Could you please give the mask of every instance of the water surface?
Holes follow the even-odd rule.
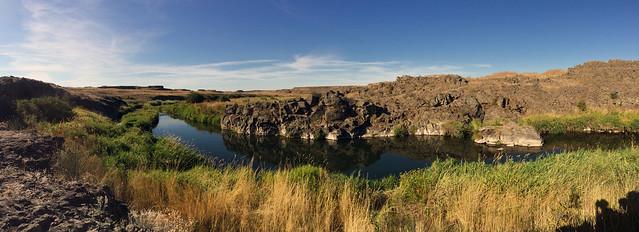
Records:
[[[166,115],[161,115],[158,125],[153,131],[154,136],[176,136],[186,143],[224,163],[250,163],[255,167],[272,169],[283,166],[294,166],[304,164],[320,165],[331,171],[349,174],[357,173],[370,178],[378,178],[390,175],[397,175],[403,172],[429,166],[434,160],[451,158],[466,162],[502,162],[506,160],[525,161],[544,155],[579,149],[617,149],[631,146],[634,136],[623,134],[588,134],[545,136],[543,148],[509,147],[494,147],[473,143],[470,139],[435,136],[413,136],[401,138],[378,138],[337,141],[311,141],[300,139],[287,139],[275,136],[252,136],[220,131],[206,126],[192,125]]]

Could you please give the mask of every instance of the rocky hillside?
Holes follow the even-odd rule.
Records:
[[[398,77],[395,81],[370,84],[366,86],[340,88],[343,92],[330,91],[317,95],[311,99],[296,99],[283,102],[262,103],[228,106],[222,121],[222,127],[240,133],[310,138],[323,135],[330,139],[351,138],[373,136],[389,136],[401,133],[408,133],[420,135],[444,135],[453,133],[473,121],[500,120],[513,121],[526,115],[546,113],[571,113],[579,110],[579,105],[592,109],[627,110],[639,108],[639,61],[625,61],[614,60],[607,62],[590,62],[562,71],[555,70],[538,75],[510,73],[482,78],[465,78],[457,75],[407,76]],[[526,131],[528,135],[531,130],[524,128],[508,128],[512,131]],[[533,136],[525,140],[535,140],[539,136]],[[530,142],[540,146],[540,142]]]
[[[11,77],[0,77],[0,121],[6,120],[15,116],[15,104],[16,100],[28,99],[44,97],[57,97],[65,100],[73,105],[80,106],[92,111],[98,112],[108,117],[116,119],[120,117],[120,108],[127,104],[118,97],[106,96],[97,97],[92,95],[76,93],[71,93],[59,86],[31,79],[9,76]]]

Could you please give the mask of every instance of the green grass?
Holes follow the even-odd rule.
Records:
[[[181,102],[176,104],[164,105],[160,106],[160,110],[174,117],[190,122],[206,125],[213,126],[219,129],[222,114],[223,114],[222,110],[213,108],[203,104],[194,104]]]
[[[152,108],[146,108],[129,113],[123,117],[119,124],[95,113],[80,109],[75,109],[76,116],[72,121],[48,125],[41,129],[47,133],[65,137],[65,146],[76,148],[80,147],[88,153],[102,158],[106,166],[124,170],[133,169],[155,169],[153,168],[184,170],[202,164],[206,161],[200,153],[185,145],[175,138],[154,138],[151,131],[158,119],[158,112]]]
[[[150,107],[146,107],[139,110],[128,113],[124,115],[121,119],[120,123],[126,127],[131,128],[137,128],[148,131],[154,128],[157,124],[159,119],[159,115],[157,110]]]
[[[53,123],[65,121],[71,119],[74,115],[71,105],[68,102],[56,97],[45,97],[41,98],[36,98],[16,101],[16,109],[22,121],[30,125],[34,125],[40,122],[53,122]]]
[[[553,231],[561,225],[578,225],[586,221],[595,221],[595,201],[603,199],[613,202],[612,208],[619,208],[614,202],[629,192],[639,190],[639,151],[634,148],[614,151],[578,151],[558,154],[529,162],[509,162],[493,165],[478,162],[462,163],[452,160],[435,161],[431,167],[411,171],[396,177],[373,180],[330,173],[323,168],[308,165],[275,171],[265,170],[253,170],[248,167],[214,167],[198,152],[174,138],[154,138],[148,128],[157,118],[156,108],[148,107],[129,113],[118,123],[86,110],[76,109],[73,121],[49,124],[41,129],[48,133],[65,137],[65,150],[59,158],[64,171],[76,176],[89,175],[98,176],[97,180],[112,186],[121,197],[129,202],[137,209],[172,209],[200,220],[203,229],[214,230],[234,225],[243,220],[253,221],[256,229],[270,207],[281,207],[280,199],[295,199],[296,211],[312,206],[314,211],[303,214],[275,214],[286,220],[303,220],[314,215],[334,215],[336,208],[362,207],[371,211],[358,217],[374,225],[380,231],[408,230],[457,231]],[[635,113],[620,113],[602,114],[588,113],[567,119],[562,118],[563,126],[592,125],[593,121],[599,125],[633,126],[639,124]],[[330,216],[331,220],[346,224],[346,216]],[[352,189],[358,197],[346,198],[346,189]],[[200,105],[184,105],[182,110]],[[480,123],[471,123],[470,128],[478,127]],[[336,200],[345,207],[332,205]]]
[[[519,121],[520,123],[532,126],[542,133],[555,134],[574,132],[582,132],[587,129],[595,131],[616,131],[639,132],[639,112],[630,111],[626,112],[600,112],[595,111],[591,112],[585,112],[568,115],[534,115],[525,117]]]

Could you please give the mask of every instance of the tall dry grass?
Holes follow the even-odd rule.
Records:
[[[166,168],[158,169],[153,165],[124,166],[112,161],[121,151],[136,151],[123,153],[134,157],[157,154],[164,154],[153,159],[166,160],[168,154],[187,154],[178,146],[161,146],[161,140],[143,139],[151,133],[128,128],[87,112],[78,111],[74,121],[50,126],[42,130],[66,138],[65,149],[58,158],[58,170],[74,178],[89,180],[108,185],[136,211],[175,211],[193,223],[192,230],[199,231],[553,231],[563,227],[595,228],[602,213],[595,205],[602,200],[609,202],[609,210],[628,217],[637,217],[638,213],[621,208],[618,200],[639,189],[639,152],[636,148],[614,151],[591,150],[563,153],[524,163],[507,162],[503,164],[459,163],[451,160],[434,162],[431,167],[412,171],[401,176],[398,184],[389,184],[382,188],[369,187],[369,182],[330,173],[320,168],[308,166],[276,171],[255,171],[248,167],[222,168],[200,166],[176,169]],[[148,149],[137,148],[144,144]]]
[[[289,171],[279,171],[262,175],[248,168],[230,169],[218,171],[202,167],[189,173],[166,172],[156,171],[152,172],[136,171],[129,173],[126,198],[133,207],[139,209],[169,209],[178,211],[188,218],[194,219],[197,223],[194,229],[200,231],[373,231],[374,227],[370,209],[369,200],[365,195],[357,193],[348,182],[340,183],[328,181],[330,179],[321,180],[317,189],[305,183],[296,182]]]

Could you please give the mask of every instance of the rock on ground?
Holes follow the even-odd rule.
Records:
[[[8,131],[0,131],[0,231],[130,231],[139,229],[128,223],[128,209],[124,204],[116,200],[109,189],[85,183],[61,180],[54,177],[49,170],[53,153],[62,145],[63,139],[45,136],[40,136],[30,132]]]
[[[475,136],[474,142],[490,145],[522,146],[531,147],[538,147],[543,145],[543,140],[533,127],[518,125],[514,123],[510,123],[502,126],[487,127],[481,128]]]

